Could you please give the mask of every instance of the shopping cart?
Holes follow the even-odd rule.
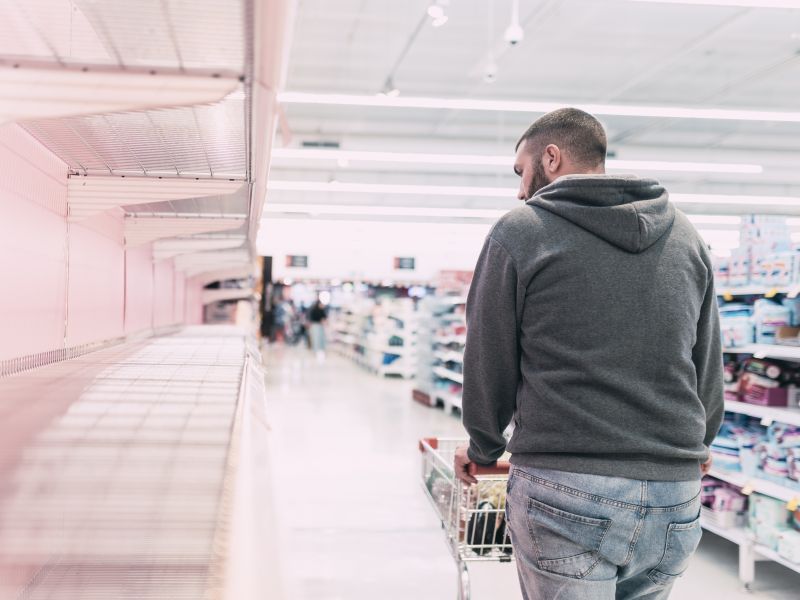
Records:
[[[505,522],[505,505],[509,463],[500,460],[496,467],[481,467],[473,464],[471,471],[478,480],[477,484],[469,485],[456,478],[453,465],[455,449],[467,441],[460,439],[426,438],[419,443],[422,460],[422,485],[441,521],[449,547],[457,565],[458,573],[458,600],[470,600],[469,563],[479,561],[513,562],[512,548]]]

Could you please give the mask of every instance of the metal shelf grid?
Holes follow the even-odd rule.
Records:
[[[233,0],[222,2],[215,0],[140,0],[133,2],[114,0],[99,2],[91,0],[1,0],[0,8],[0,55],[8,59],[51,61],[61,65],[81,66],[87,64],[116,66],[121,68],[156,67],[189,70],[215,70],[240,72],[244,69],[245,41],[243,34],[249,9],[247,0]]]
[[[24,597],[29,600],[88,598],[202,598],[212,580],[221,510],[220,502],[227,472],[228,452],[247,350],[246,337],[234,328],[203,327],[139,344],[126,344],[0,382],[0,399],[12,397],[3,394],[3,386],[19,385],[22,377],[37,385],[52,377],[84,372],[90,362],[99,370],[61,414],[46,420],[24,446],[6,478],[0,497],[0,597]]]

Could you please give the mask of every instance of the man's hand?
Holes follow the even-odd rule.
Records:
[[[701,465],[701,472],[703,476],[707,475],[710,471],[712,467],[713,459],[713,457],[709,455],[709,457],[707,461]]]
[[[456,477],[466,484],[473,484],[477,483],[477,479],[469,473],[469,468],[472,463],[467,453],[468,446],[464,445],[457,448],[455,452],[454,467]]]

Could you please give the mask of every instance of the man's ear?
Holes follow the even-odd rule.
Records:
[[[545,170],[551,173],[557,173],[562,164],[562,155],[560,149],[554,144],[549,144],[545,149],[543,157]]]

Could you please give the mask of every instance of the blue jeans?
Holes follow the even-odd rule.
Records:
[[[700,481],[669,482],[636,480],[514,466],[509,474],[506,519],[511,537],[524,599],[532,600],[662,600],[667,598],[676,579],[685,571],[702,535],[699,519],[700,503]]]

